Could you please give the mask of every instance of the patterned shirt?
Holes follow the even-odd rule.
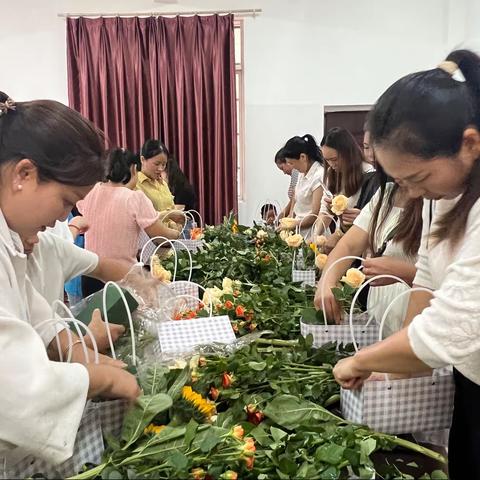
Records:
[[[294,169],[293,169],[291,173],[291,177],[290,184],[288,190],[288,198],[291,199],[293,198],[295,192],[295,188],[297,184],[298,180],[298,176],[299,174],[298,170]]]

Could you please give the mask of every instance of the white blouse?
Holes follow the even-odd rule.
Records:
[[[431,219],[430,216],[430,201],[424,201],[423,218],[424,228],[417,266],[417,273],[414,284],[434,290],[431,305],[414,318],[408,329],[410,344],[417,357],[433,368],[452,365],[475,384],[480,385],[480,208],[480,198],[472,207],[469,214],[464,235],[456,247],[452,247],[449,241],[445,240],[437,244],[428,233],[435,230],[436,223],[441,216],[453,206],[458,199],[435,201]]]
[[[52,312],[47,302],[34,288],[26,274],[27,260],[20,238],[15,232],[10,231],[0,210],[0,349],[2,356],[0,367],[0,383],[3,393],[0,397],[0,458],[4,458],[8,467],[30,454],[58,464],[72,455],[75,438],[85,405],[89,384],[89,374],[83,365],[49,361],[46,348],[55,335],[51,328],[46,328],[40,336],[34,327],[44,320],[52,318]]]

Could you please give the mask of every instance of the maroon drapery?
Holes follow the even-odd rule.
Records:
[[[194,186],[197,193],[199,208],[208,223],[218,223],[229,210],[237,210],[237,173],[234,32],[233,15],[213,16],[129,18],[67,18],[67,51],[69,104],[88,118],[104,131],[112,146],[125,147],[137,152],[147,138],[161,139],[179,160],[180,165]]]

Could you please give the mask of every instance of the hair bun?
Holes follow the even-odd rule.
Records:
[[[7,114],[10,109],[12,111],[16,109],[15,103],[6,93],[2,92],[0,92],[0,117],[3,115]]]

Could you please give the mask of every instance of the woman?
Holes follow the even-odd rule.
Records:
[[[291,207],[293,213],[293,217],[297,219],[297,226],[301,227],[300,233],[306,238],[317,218],[320,208],[321,199],[323,194],[323,184],[322,180],[324,175],[323,162],[322,154],[313,136],[308,133],[302,137],[296,136],[288,140],[283,149],[283,154],[288,164],[299,172],[297,183],[295,189],[295,195]]]
[[[166,170],[170,154],[166,146],[161,141],[150,139],[145,142],[141,150],[141,170],[138,174],[136,189],[142,191],[151,201],[155,209],[162,214],[160,217],[163,221],[165,217],[170,221],[176,222],[180,224],[184,223],[185,215],[175,212],[169,213],[176,208],[173,196],[166,181],[163,176]],[[175,224],[168,225],[175,228]]]
[[[454,410],[449,442],[449,473],[451,479],[480,478],[480,415],[478,407],[480,399],[480,337],[478,328],[480,311],[480,244],[478,240],[480,223],[480,58],[470,51],[460,50],[452,52],[438,68],[408,75],[395,83],[381,96],[373,110],[370,123],[377,162],[408,192],[411,198],[423,197],[427,200],[423,213],[424,228],[414,284],[432,289],[435,294],[417,293],[412,294],[404,329],[381,342],[362,350],[354,356],[338,363],[334,371],[337,381],[345,388],[358,388],[371,372],[411,373],[453,364],[456,389],[454,403]],[[436,208],[429,208],[433,200]]]
[[[335,265],[326,276],[327,269],[337,260],[346,256],[361,256],[368,250],[371,256],[364,261],[364,273],[369,277],[385,274],[396,275],[411,286],[416,272],[415,265],[420,241],[422,225],[422,203],[419,199],[408,200],[406,191],[390,181],[380,168],[377,173],[381,176],[381,186],[369,203],[365,206],[355,220],[353,225],[340,240],[329,256],[316,292],[315,305],[320,310],[325,303],[325,314],[340,324],[343,316],[331,290],[338,282],[352,261],[346,260]],[[389,279],[384,279],[372,283],[368,293],[367,311],[380,324],[386,308],[397,295],[406,289],[404,285]],[[405,302],[398,301],[390,312],[384,330],[384,336],[388,336],[401,328],[406,312],[408,300],[404,296]]]
[[[141,167],[138,157],[131,152],[117,149],[110,152],[108,156],[108,165],[107,182],[97,184],[85,198],[77,204],[78,210],[86,219],[90,226],[85,235],[85,248],[95,253],[100,257],[120,260],[128,267],[132,266],[136,261],[139,237],[143,229],[149,237],[162,236],[171,239],[179,238],[179,231],[167,227],[159,218],[160,214],[154,209],[152,204],[142,192],[134,190],[137,180],[137,168]],[[83,294],[87,296],[103,288],[103,282],[92,277],[82,277],[82,284]]]
[[[290,216],[294,199],[295,188],[297,184],[299,172],[292,167],[286,160],[283,147],[276,154],[274,159],[276,164],[277,168],[281,171],[286,175],[290,176],[290,181],[288,191],[288,197],[289,201],[280,214],[279,218],[289,217]]]
[[[180,168],[178,162],[174,157],[170,156],[168,159],[165,174],[165,178],[168,184],[169,189],[174,197],[174,204],[181,209],[185,209],[187,211],[197,209],[196,195],[193,187],[184,173]]]
[[[327,189],[322,198],[321,213],[317,228],[319,233],[330,226],[332,220],[331,216],[336,212],[331,210],[333,196],[342,195],[348,199],[343,212],[339,217],[341,227],[329,239],[327,250],[331,250],[346,231],[351,226],[363,207],[369,202],[379,185],[377,177],[369,164],[365,161],[361,150],[352,134],[346,129],[339,127],[334,127],[328,131],[322,140],[321,147],[326,166],[325,175],[325,185]]]
[[[65,220],[75,203],[84,196],[103,175],[104,140],[90,123],[74,111],[57,102],[47,100],[15,103],[0,91],[0,137],[2,141],[0,152],[0,294],[0,342],[2,353],[0,372],[2,391],[0,395],[0,455],[9,467],[30,454],[54,463],[60,463],[72,455],[76,435],[87,398],[104,397],[135,399],[140,392],[134,376],[114,365],[85,363],[82,347],[77,339],[70,345],[65,331],[59,332],[60,352],[50,327],[37,332],[34,328],[52,317],[51,307],[35,289],[26,274],[27,257],[24,253],[21,238],[31,238],[59,220]],[[57,360],[65,358],[71,348],[74,363],[64,363]]]

